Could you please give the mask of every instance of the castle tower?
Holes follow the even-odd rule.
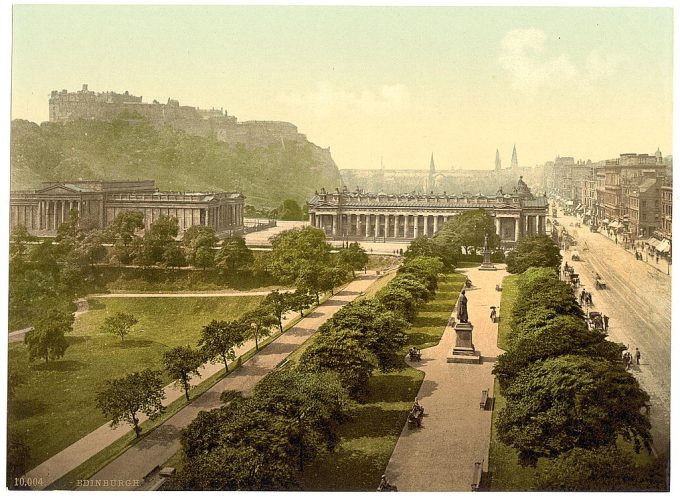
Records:
[[[511,168],[513,169],[517,169],[518,167],[518,162],[517,157],[516,146],[514,143],[513,148],[511,162]]]
[[[496,171],[500,171],[501,169],[501,162],[498,148],[496,151],[495,165],[495,169]]]

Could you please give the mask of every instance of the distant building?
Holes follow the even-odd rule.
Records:
[[[662,183],[660,179],[652,178],[642,180],[638,185],[628,187],[627,202],[628,210],[625,216],[628,218],[628,230],[633,239],[651,237],[655,230],[660,226],[661,220],[661,202],[660,191]]]
[[[495,165],[495,169],[496,171],[500,171],[501,169],[501,163],[499,151],[497,148],[496,152]]]
[[[672,184],[668,184],[661,187],[660,191],[661,201],[661,222],[659,230],[660,237],[669,241],[672,241],[672,223],[673,191]]]
[[[312,226],[323,229],[329,237],[336,239],[409,241],[419,236],[432,236],[452,217],[468,210],[485,209],[494,219],[497,233],[501,238],[502,246],[511,249],[519,238],[526,235],[544,235],[548,204],[545,196],[534,197],[521,176],[512,194],[505,194],[500,190],[492,196],[465,194],[457,195],[439,194],[400,194],[368,193],[358,189],[352,193],[346,189],[327,192],[322,188],[309,202],[309,221]]]
[[[511,169],[517,169],[518,167],[518,160],[517,156],[516,145],[513,145],[513,148],[511,160]]]
[[[127,211],[139,211],[143,213],[146,230],[161,214],[178,218],[180,234],[193,225],[203,225],[211,227],[218,233],[242,229],[245,197],[237,192],[169,192],[156,189],[154,180],[138,181],[78,181],[46,182],[41,189],[30,191],[14,191],[10,193],[11,226],[24,225],[30,233],[37,235],[54,235],[61,224],[68,220],[70,210],[77,210],[81,221],[89,223],[93,228],[105,229],[118,214]]]

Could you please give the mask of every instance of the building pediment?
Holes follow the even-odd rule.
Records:
[[[61,195],[68,194],[70,195],[79,193],[79,191],[65,186],[66,185],[57,184],[44,188],[36,191],[37,194],[46,195]]]

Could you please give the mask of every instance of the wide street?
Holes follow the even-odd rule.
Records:
[[[637,347],[641,353],[640,366],[634,365],[631,370],[650,397],[652,430],[655,450],[659,453],[668,453],[670,445],[670,395],[671,373],[671,277],[642,261],[636,260],[634,256],[600,233],[590,232],[587,226],[575,227],[576,217],[560,216],[558,220],[577,241],[577,245],[564,253],[565,258],[580,276],[582,286],[592,293],[594,306],[589,310],[601,312],[609,316],[609,340],[626,344],[633,355]],[[599,273],[607,284],[607,289],[595,289],[594,273]],[[581,261],[575,263],[571,258],[574,249],[579,252]]]

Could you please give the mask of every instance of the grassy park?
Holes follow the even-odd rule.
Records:
[[[47,364],[37,361],[29,362],[25,344],[13,343],[9,345],[9,371],[20,374],[22,382],[9,408],[13,428],[26,434],[31,452],[31,467],[35,466],[107,421],[95,406],[94,399],[104,380],[116,378],[147,367],[161,368],[162,354],[170,347],[188,344],[194,345],[200,334],[201,327],[213,319],[231,320],[257,305],[263,297],[245,297],[173,298],[90,298],[90,310],[76,318],[73,332],[66,336],[70,344],[63,359]],[[139,321],[123,343],[113,335],[102,333],[100,327],[105,317],[116,312],[132,313]]]
[[[335,452],[320,457],[306,467],[302,477],[302,487],[306,490],[374,491],[384,471],[404,425],[410,408],[423,380],[424,373],[408,366],[405,362],[407,348],[414,345],[424,348],[438,344],[452,310],[456,293],[461,289],[464,277],[458,274],[448,274],[441,277],[435,298],[423,306],[408,333],[409,339],[403,350],[404,363],[397,371],[385,374],[376,373],[371,377],[369,393],[365,400],[357,406],[354,419],[342,425],[339,429],[340,440]]]

